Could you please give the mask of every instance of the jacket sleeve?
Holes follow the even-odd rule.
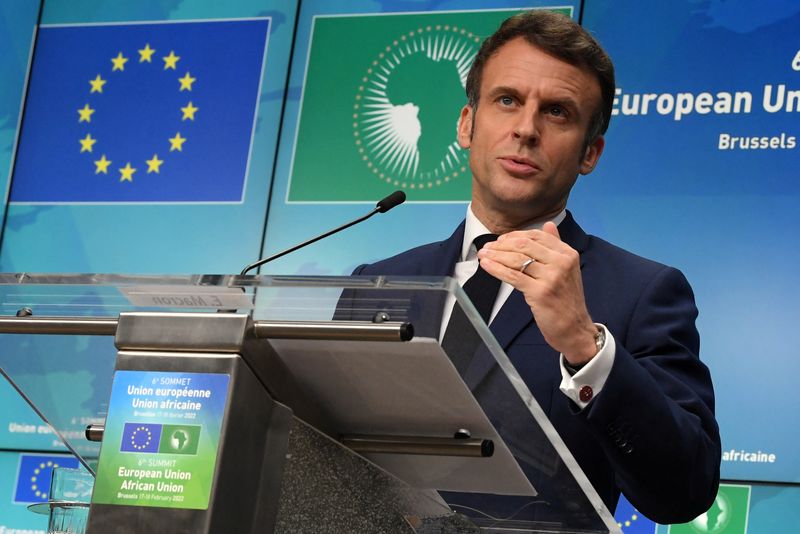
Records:
[[[699,337],[695,324],[697,312],[692,291],[684,276],[675,269],[664,266],[642,289],[625,327],[611,332],[616,342],[615,360],[604,388],[584,410],[575,413],[583,418],[614,468],[617,484],[632,504],[651,519],[663,524],[689,521],[709,508],[716,496],[719,482],[721,449],[719,431],[714,415],[714,394],[709,371],[699,358]]]

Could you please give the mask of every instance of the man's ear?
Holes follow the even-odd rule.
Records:
[[[459,145],[462,149],[466,149],[470,148],[472,134],[474,115],[473,109],[470,105],[466,105],[462,108],[457,129],[457,136]]]
[[[604,149],[604,136],[599,136],[587,146],[580,165],[580,174],[585,175],[591,173],[594,169]]]

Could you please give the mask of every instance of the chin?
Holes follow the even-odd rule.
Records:
[[[509,208],[515,206],[521,207],[537,205],[541,202],[541,191],[537,190],[532,190],[529,184],[519,184],[519,187],[514,184],[509,184],[509,186],[497,189],[493,191],[495,198],[501,203],[505,205]]]

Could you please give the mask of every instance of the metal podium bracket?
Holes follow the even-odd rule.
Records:
[[[117,317],[74,317],[20,316],[12,317],[0,317],[0,333],[27,334],[81,335],[114,335],[117,329],[118,321]]]
[[[349,321],[345,322],[311,321],[262,321],[254,321],[254,333],[256,338],[322,340],[388,341],[408,341],[412,339],[414,334],[413,326],[409,323],[389,322],[382,323]]]
[[[116,331],[115,344],[119,350],[154,350],[226,353],[237,353],[243,344],[251,322],[247,314],[230,314],[143,312],[125,312],[120,314],[118,327]]]
[[[0,333],[67,335],[102,335],[115,336],[118,348],[145,348],[179,350],[188,343],[196,346],[207,344],[210,350],[217,352],[236,352],[243,342],[247,331],[252,330],[254,337],[261,339],[296,339],[382,341],[410,341],[414,335],[413,325],[409,323],[391,322],[380,323],[361,321],[283,321],[249,320],[246,314],[226,313],[122,312],[119,317],[17,316],[0,317]],[[141,327],[144,321],[147,326],[147,332],[157,337],[145,336]],[[185,332],[182,340],[175,339],[176,332]]]
[[[451,438],[412,436],[358,435],[344,435],[339,439],[342,444],[358,453],[412,454],[419,455],[445,456],[480,457],[491,457],[494,452],[494,444],[492,440],[475,438]]]

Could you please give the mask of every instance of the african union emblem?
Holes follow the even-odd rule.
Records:
[[[461,149],[454,137],[454,121],[458,117],[459,99],[464,93],[468,72],[478,50],[480,39],[467,29],[448,25],[437,24],[413,29],[395,39],[380,52],[367,69],[355,96],[353,132],[358,152],[368,168],[381,180],[404,189],[429,188],[446,183],[467,171],[467,153]]]
[[[398,188],[404,189],[411,201],[465,201],[470,199],[471,175],[468,165],[468,153],[457,144],[457,125],[461,109],[466,103],[465,86],[468,73],[482,40],[494,31],[501,22],[519,10],[481,10],[475,11],[339,16],[318,16],[314,18],[287,195],[287,202],[371,202]]]
[[[243,198],[259,91],[269,19],[160,23],[42,26],[38,36],[12,184],[10,201],[20,203],[196,202],[240,202]]]
[[[163,453],[197,455],[201,426],[197,425],[164,425],[163,432],[166,439],[163,438],[159,452]]]
[[[677,525],[670,525],[669,534],[746,534],[749,513],[750,497],[750,486],[726,484],[721,484],[716,499],[709,509],[689,523]]]

